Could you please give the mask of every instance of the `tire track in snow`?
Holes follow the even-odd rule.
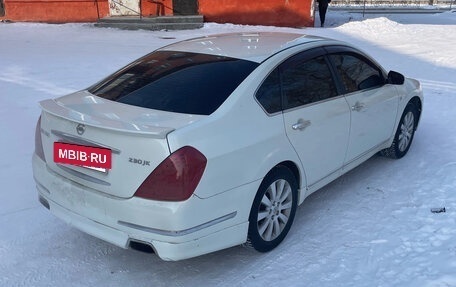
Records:
[[[55,96],[69,94],[75,91],[74,90],[66,88],[56,86],[55,84],[40,80],[32,78],[34,77],[27,76],[24,69],[18,66],[11,66],[4,69],[0,74],[0,81],[7,82],[31,88],[38,91],[47,93]]]
[[[22,287],[31,286],[35,286],[46,278],[51,270],[58,267],[55,261],[51,261],[44,266],[42,262],[35,266],[34,262],[42,256],[42,249],[38,246],[34,246],[34,248],[27,248],[24,250],[23,246],[33,246],[33,241],[37,240],[39,242],[44,239],[47,242],[46,238],[35,236],[37,237],[23,237],[7,242],[4,246],[4,250],[6,250],[8,254],[15,254],[14,258],[6,256],[2,256],[3,260],[0,264],[0,269],[2,273],[7,275],[1,278],[0,279],[0,286]]]
[[[101,241],[83,233],[63,223],[52,226],[42,224],[28,236],[23,236],[2,242],[0,265],[3,274],[9,275],[0,277],[0,286],[22,287],[35,286],[46,286],[54,282],[72,282],[75,278],[74,270],[89,270],[93,272],[98,269],[106,267],[103,262],[105,258],[119,248]],[[87,279],[80,277],[77,282]],[[15,254],[14,258],[6,254]],[[89,286],[93,284],[81,284]]]
[[[424,79],[419,79],[419,81],[422,85],[423,87],[437,90],[452,91],[456,91],[456,83],[452,82],[441,81],[437,81]]]

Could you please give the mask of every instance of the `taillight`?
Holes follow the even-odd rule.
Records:
[[[45,161],[44,151],[43,149],[41,133],[41,115],[38,120],[36,125],[35,136],[35,151],[36,155],[44,161]]]
[[[183,201],[188,199],[194,192],[202,176],[206,166],[207,160],[203,154],[194,148],[189,146],[185,146],[170,155],[162,162],[158,166],[146,179],[137,190],[134,196],[148,199],[164,201]]]

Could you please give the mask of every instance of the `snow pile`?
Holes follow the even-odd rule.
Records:
[[[432,15],[382,15],[363,19],[360,15],[331,12],[327,16],[329,29],[315,28],[298,29],[209,23],[199,30],[166,32],[128,31],[95,28],[89,24],[48,25],[42,24],[0,24],[0,120],[2,159],[0,163],[0,181],[3,187],[0,193],[0,286],[66,286],[70,281],[72,286],[265,286],[271,281],[286,286],[456,286],[456,113],[456,13],[450,12]],[[271,253],[261,254],[239,247],[176,263],[162,262],[155,256],[117,248],[70,227],[54,217],[38,203],[31,171],[30,159],[34,148],[34,128],[39,114],[38,101],[85,88],[117,69],[151,50],[178,40],[199,36],[234,31],[285,31],[325,36],[353,43],[373,56],[388,69],[396,70],[421,81],[425,95],[424,113],[416,136],[408,155],[399,161],[375,157],[308,198],[298,210],[294,225],[284,243]],[[431,208],[444,208],[446,212],[432,213]]]

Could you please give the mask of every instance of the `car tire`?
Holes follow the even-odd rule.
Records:
[[[381,151],[381,155],[392,158],[397,159],[402,158],[408,151],[411,145],[414,135],[416,128],[418,116],[417,110],[413,104],[409,103],[406,107],[401,117],[392,145],[388,148]]]
[[[263,180],[256,195],[251,209],[249,218],[248,245],[260,252],[266,252],[272,250],[281,243],[287,234],[293,222],[297,206],[297,194],[298,186],[296,178],[290,170],[284,166],[277,166],[269,172]]]

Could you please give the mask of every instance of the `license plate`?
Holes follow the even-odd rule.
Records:
[[[54,162],[57,163],[74,165],[83,167],[102,172],[106,172],[107,170],[111,169],[112,165],[112,153],[110,149],[78,145],[58,142],[54,142]]]

